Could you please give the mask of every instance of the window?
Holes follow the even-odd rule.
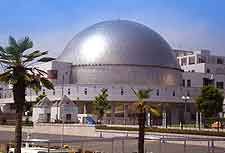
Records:
[[[191,111],[191,108],[189,103],[186,103],[186,111],[189,112]]]
[[[173,90],[172,96],[176,96],[175,90],[174,92]]]
[[[186,95],[190,97],[190,91],[188,90]]]
[[[72,119],[71,114],[66,114],[66,119],[67,121],[71,121],[71,117]]]
[[[58,74],[57,70],[47,70],[48,79],[57,79]]]
[[[70,95],[71,94],[70,89],[69,87],[68,89],[68,95]]]
[[[84,91],[84,95],[87,95],[87,88],[85,88]]]
[[[213,85],[214,83],[214,79],[204,78],[203,79],[203,86]]]
[[[181,61],[181,66],[186,65],[187,65],[187,58],[182,58]]]
[[[45,95],[46,94],[45,89],[43,89],[42,94]]]
[[[178,58],[177,60],[177,64],[180,64],[180,60]]]
[[[206,63],[206,61],[205,57],[201,56],[199,56],[198,59],[198,63]]]
[[[191,80],[187,80],[187,87],[191,87]]]
[[[182,80],[182,86],[185,87],[185,80]]]
[[[189,57],[189,65],[195,64],[195,56],[191,56],[193,57]]]
[[[124,96],[124,91],[122,87],[120,92],[122,96],[123,94]]]
[[[224,89],[224,82],[216,82],[216,87],[219,89]]]
[[[224,64],[224,62],[222,58],[217,58],[217,64]]]
[[[159,89],[156,90],[156,95],[159,96]]]

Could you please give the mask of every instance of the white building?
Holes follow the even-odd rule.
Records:
[[[46,97],[45,96],[42,100],[33,106],[33,109],[32,120],[34,123],[39,122],[45,123],[50,122],[51,112],[51,108],[53,103]]]
[[[213,84],[224,91],[225,71],[224,57],[215,56],[211,55],[209,51],[205,50],[198,52],[178,50],[173,50],[166,41],[160,35],[144,25],[135,22],[120,20],[107,21],[96,24],[80,32],[68,43],[60,56],[54,61],[37,66],[48,72],[47,77],[55,84],[55,91],[44,89],[38,94],[45,93],[51,101],[59,101],[65,95],[78,105],[78,113],[92,113],[92,108],[91,103],[96,95],[98,95],[102,88],[108,89],[108,100],[112,103],[111,118],[111,124],[125,118],[126,124],[130,124],[134,118],[132,108],[137,99],[131,89],[132,87],[136,90],[143,88],[149,88],[153,90],[150,98],[146,100],[147,104],[154,105],[160,109],[163,115],[159,118],[153,117],[154,124],[176,123],[180,122],[185,111],[186,120],[195,120],[196,113],[195,106],[195,97],[200,94],[200,87],[209,84]],[[67,114],[59,115],[63,112],[58,111],[58,117],[56,114],[56,104],[54,104],[51,111],[51,119],[65,118]],[[12,97],[4,96],[10,91],[2,90],[2,95],[1,103],[13,103]],[[37,95],[34,91],[27,90],[27,100],[33,101]],[[117,106],[123,104],[123,114],[116,114],[117,110]],[[185,101],[180,98],[183,96],[190,96],[189,100]]]
[[[76,123],[78,122],[78,118],[77,116],[78,112],[78,108],[73,101],[71,101],[68,97],[64,95],[62,99],[58,102],[58,101],[53,104],[51,108],[51,122],[56,122],[54,121],[59,120],[66,123]]]

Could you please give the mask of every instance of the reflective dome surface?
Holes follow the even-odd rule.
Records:
[[[114,20],[112,21],[107,21],[95,24],[77,34],[72,40],[68,43],[63,52],[58,58],[59,61],[61,61],[73,63],[73,65],[99,64],[103,64],[140,65],[148,65],[169,67],[174,68],[178,68],[175,56],[171,48],[165,40],[157,33],[152,30],[146,26],[135,22],[123,20]]]

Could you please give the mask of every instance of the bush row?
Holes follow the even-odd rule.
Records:
[[[161,128],[155,128],[157,127],[151,128],[147,127],[149,128],[145,128],[145,132],[153,132],[166,133],[183,134],[195,135],[212,136],[216,136],[225,137],[225,132],[219,131],[221,132],[213,131],[207,131],[199,130],[201,131],[195,130],[191,130],[183,129],[185,130],[177,129]],[[130,127],[110,127],[102,125],[103,126],[98,125],[97,127],[96,125],[96,129],[103,130],[113,130],[130,131],[138,131],[138,128]]]
[[[10,121],[2,120],[4,121],[0,121],[0,125],[16,125],[15,121]],[[22,124],[24,126],[33,126],[33,122],[31,121],[23,121]]]

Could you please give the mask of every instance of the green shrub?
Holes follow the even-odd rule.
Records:
[[[153,127],[155,128],[145,128],[145,132],[153,132],[166,133],[183,134],[199,135],[210,136],[216,136],[225,137],[225,132],[210,131],[206,131],[190,130],[185,130],[187,129],[183,130],[177,129],[161,128],[157,128]],[[138,128],[128,127],[114,127],[100,126],[96,126],[96,129],[107,130],[113,130],[130,131],[138,131]]]

